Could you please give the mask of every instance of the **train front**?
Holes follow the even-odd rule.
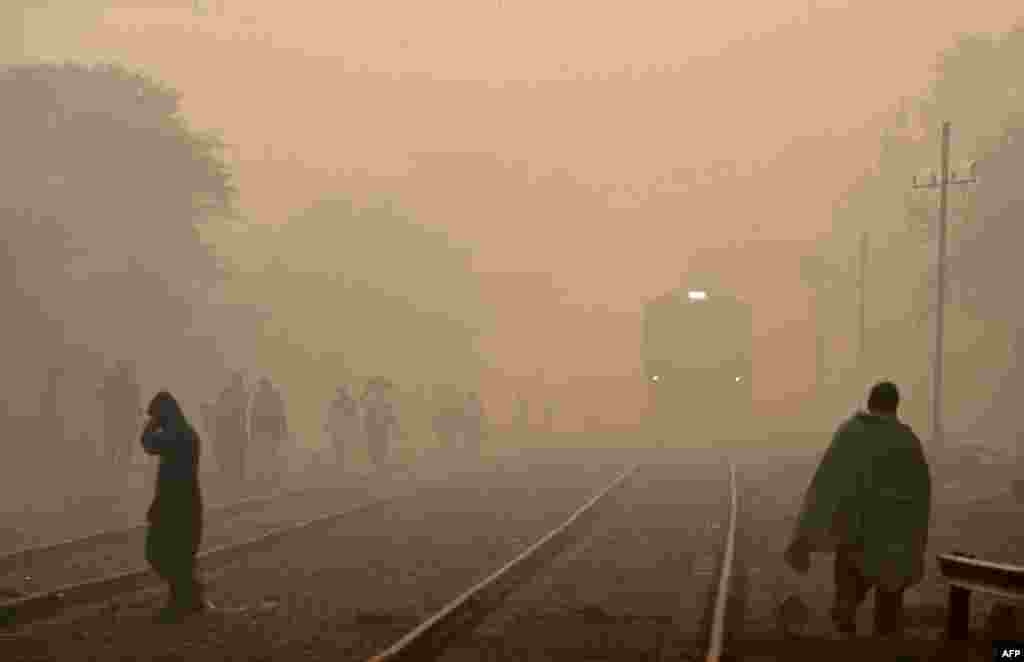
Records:
[[[671,292],[646,305],[643,324],[643,359],[650,404],[647,427],[652,442],[660,445],[675,446],[704,446],[724,444],[745,439],[749,436],[752,416],[751,372],[752,318],[750,306],[727,293],[698,289],[684,289]]]

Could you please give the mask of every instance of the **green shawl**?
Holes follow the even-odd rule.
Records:
[[[851,549],[864,577],[891,589],[914,584],[921,580],[930,516],[931,486],[930,472],[919,440],[910,427],[895,418],[858,413],[843,423],[836,432],[808,488],[794,536],[809,543],[812,551],[833,553],[839,545]]]

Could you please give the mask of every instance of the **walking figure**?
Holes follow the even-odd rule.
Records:
[[[267,378],[261,378],[253,397],[249,429],[251,438],[250,454],[256,456],[254,464],[263,476],[273,482],[279,482],[283,468],[283,445],[288,436],[287,416],[285,403],[280,393]]]
[[[40,396],[40,429],[43,434],[43,440],[47,447],[53,447],[53,444],[61,444],[64,440],[64,428],[59,405],[59,384],[64,375],[64,371],[61,367],[53,366],[47,372],[46,386]]]
[[[484,435],[485,415],[482,404],[476,392],[471,392],[466,398],[462,419],[463,427],[462,431],[463,445],[464,450],[477,454],[481,453],[482,440]]]
[[[327,415],[327,421],[324,428],[328,435],[335,453],[336,464],[339,469],[343,467],[347,447],[358,439],[362,432],[362,425],[359,404],[350,394],[347,386],[343,385],[338,387],[335,398],[329,405]]]
[[[138,429],[141,407],[141,388],[138,383],[135,366],[131,361],[121,360],[116,363],[114,372],[106,376],[98,391],[98,395],[103,405],[104,451],[108,464],[112,467],[123,467],[130,461],[134,447],[132,441]]]
[[[364,429],[367,439],[368,449],[371,461],[378,469],[384,469],[389,455],[391,439],[398,433],[398,420],[393,399],[393,387],[390,382],[382,378],[375,378],[368,384],[366,392],[363,398],[362,407],[364,414]]]
[[[176,622],[186,614],[204,609],[203,588],[196,576],[196,555],[202,538],[202,500],[199,480],[200,438],[186,419],[177,401],[167,391],[161,391],[151,401],[147,410],[149,417],[141,438],[141,444],[146,453],[159,457],[155,496],[147,513],[149,525],[145,543],[145,558],[154,570],[169,586],[169,601],[156,618],[162,622]]]
[[[830,614],[840,637],[856,635],[856,612],[871,589],[875,590],[874,630],[877,637],[899,636],[904,627],[903,591],[922,581],[930,515],[931,491],[930,471],[919,439],[908,425],[898,420],[899,391],[893,383],[883,381],[871,388],[866,411],[857,413],[839,426],[808,488],[793,538],[784,556],[792,568],[802,574],[809,570],[811,552],[834,552],[835,602]]]
[[[457,448],[461,430],[461,419],[464,411],[458,406],[458,394],[450,387],[438,389],[434,399],[437,409],[432,421],[433,431],[441,447],[447,452],[452,452]]]
[[[245,479],[248,436],[246,425],[249,397],[242,372],[235,372],[230,385],[222,391],[215,405],[215,420],[214,449],[220,471],[240,485]]]

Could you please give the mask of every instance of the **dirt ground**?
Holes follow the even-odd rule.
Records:
[[[858,616],[859,640],[839,642],[827,640],[832,630],[828,615],[833,590],[831,557],[815,556],[808,577],[796,576],[782,561],[782,552],[789,539],[802,496],[815,468],[814,461],[749,465],[741,471],[744,484],[744,548],[750,564],[751,590],[746,600],[744,623],[734,650],[742,659],[759,660],[789,659],[798,660],[929,659],[990,660],[991,639],[986,632],[988,616],[997,599],[979,594],[972,598],[971,641],[959,648],[943,641],[948,587],[942,579],[935,557],[942,552],[966,551],[988,559],[1024,564],[1024,527],[1020,526],[1024,509],[1008,492],[1008,467],[999,467],[992,471],[953,471],[948,467],[933,467],[933,504],[927,568],[924,581],[906,593],[908,628],[904,643],[871,641],[871,595]],[[778,609],[784,598],[796,594],[810,607],[809,619],[795,640],[781,636]],[[1024,622],[1020,622],[1020,637],[1024,639]],[[770,508],[758,507],[773,502]]]
[[[438,471],[420,497],[376,514],[340,523],[327,534],[285,542],[213,577],[210,596],[222,609],[179,626],[153,626],[149,617],[161,594],[142,594],[0,638],[0,658],[30,660],[271,660],[362,659],[391,643],[445,603],[555,525],[621,468],[619,456],[583,465],[568,451],[531,461],[513,459],[486,472],[452,468]],[[674,465],[662,462],[634,478],[633,500],[620,498],[592,533],[557,559],[548,573],[522,589],[445,659],[449,662],[474,659],[686,660],[695,658],[707,604],[707,584],[721,537],[715,528],[724,518],[725,471],[711,461]],[[810,575],[801,579],[785,566],[781,556],[816,459],[795,456],[783,462],[739,462],[740,514],[734,589],[730,604],[727,652],[742,660],[990,660],[990,643],[985,636],[986,618],[995,601],[983,595],[973,598],[971,643],[957,650],[942,640],[947,594],[933,555],[955,549],[1010,562],[1024,560],[1022,510],[999,481],[977,471],[950,480],[941,470],[936,480],[928,573],[924,582],[907,593],[909,627],[905,642],[877,642],[870,639],[870,602],[859,615],[861,637],[851,642],[831,641],[827,615],[832,593],[830,558],[815,558]],[[782,635],[778,606],[795,594],[809,606],[806,625],[794,636]]]
[[[718,560],[723,550],[728,504],[728,466],[717,453],[667,453],[658,463],[642,467],[621,489],[588,534],[513,595],[469,636],[440,658],[441,662],[565,660],[685,660],[699,654],[704,641]]]
[[[220,609],[172,627],[151,624],[152,612],[162,598],[160,594],[133,595],[110,605],[67,614],[54,622],[24,628],[2,642],[4,660],[234,660],[363,659],[392,642],[462,590],[502,564],[563,519],[601,485],[612,479],[621,465],[514,464],[484,472],[465,471],[420,490],[415,497],[341,521],[329,531],[281,542],[275,549],[260,552],[210,578],[209,597]]]

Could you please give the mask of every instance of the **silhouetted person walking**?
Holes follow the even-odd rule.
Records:
[[[346,448],[360,437],[362,431],[359,404],[352,396],[346,386],[342,385],[337,390],[335,399],[329,405],[325,430],[328,434],[335,452],[336,466],[340,468],[344,465]]]
[[[203,432],[202,436],[205,441],[210,441],[214,438],[216,431],[216,409],[214,403],[206,402],[200,404],[200,415]]]
[[[463,412],[457,405],[459,396],[452,387],[444,387],[436,390],[434,402],[437,408],[432,420],[432,429],[442,449],[448,452],[453,452],[457,448],[459,437],[461,433],[461,420]]]
[[[547,432],[554,432],[555,407],[553,403],[547,402],[544,407],[544,427]]]
[[[251,438],[250,455],[259,458],[254,463],[264,478],[277,482],[280,478],[283,467],[282,446],[288,435],[288,431],[285,402],[279,392],[267,378],[261,378],[252,399],[249,429]]]
[[[54,448],[56,444],[61,444],[64,440],[64,429],[60,410],[58,397],[60,382],[64,376],[64,369],[54,366],[47,371],[46,385],[40,397],[40,430],[44,436],[42,448]]]
[[[248,436],[246,421],[249,404],[249,396],[242,373],[233,373],[231,384],[219,395],[215,405],[215,421],[214,450],[220,470],[240,485],[245,479]]]
[[[785,554],[787,562],[800,574],[808,572],[811,552],[831,552],[835,554],[834,576],[836,588],[832,619],[840,635],[851,636],[856,633],[856,611],[873,587],[875,591],[874,629],[876,636],[901,635],[904,626],[903,593],[922,580],[930,514],[931,476],[921,443],[911,428],[898,419],[899,392],[895,385],[886,381],[872,387],[868,401],[868,411],[855,414],[838,428],[808,488],[793,539]]]
[[[146,559],[156,572],[169,586],[169,601],[157,616],[164,623],[176,621],[188,613],[201,610],[205,607],[202,587],[195,575],[195,558],[202,537],[202,501],[199,480],[200,438],[186,419],[176,400],[167,391],[160,391],[150,403],[147,412],[150,417],[141,438],[142,447],[149,454],[159,456],[160,463],[157,476],[155,497],[147,513],[148,528],[145,550]]]
[[[132,440],[138,429],[142,395],[138,382],[134,365],[128,361],[123,360],[117,362],[114,372],[107,376],[99,390],[99,396],[103,404],[104,438],[104,446],[107,459],[111,466],[118,467],[124,466],[130,461],[133,449]]]
[[[480,452],[484,433],[484,423],[485,415],[482,404],[477,393],[473,392],[467,396],[464,406],[462,419],[463,427],[462,433],[464,450],[477,454]]]
[[[370,458],[377,469],[384,469],[390,450],[390,444],[393,434],[397,430],[398,420],[395,410],[390,382],[381,378],[372,379],[363,398],[364,426]]]

